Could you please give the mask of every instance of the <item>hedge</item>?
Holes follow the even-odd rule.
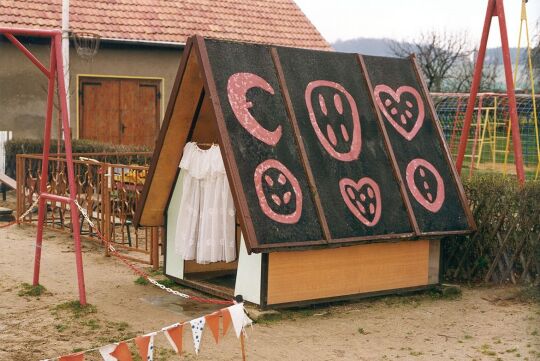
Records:
[[[472,235],[447,237],[442,240],[441,257],[441,273],[443,280],[474,282],[483,281],[503,283],[508,281],[517,282],[538,282],[540,270],[540,181],[531,181],[521,188],[513,177],[506,177],[496,174],[479,175],[463,183],[479,231]]]
[[[74,153],[114,153],[114,156],[102,157],[98,160],[114,163],[135,164],[145,165],[148,160],[148,156],[130,157],[122,156],[122,153],[133,152],[149,152],[148,148],[143,146],[119,145],[98,142],[87,140],[72,140],[72,148]],[[41,154],[43,151],[43,141],[32,139],[15,139],[5,142],[6,160],[6,174],[15,179],[16,169],[16,154]],[[51,141],[51,154],[57,153],[57,141]],[[61,153],[64,153],[63,142],[61,143]]]

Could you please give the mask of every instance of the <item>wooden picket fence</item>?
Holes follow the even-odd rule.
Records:
[[[444,238],[442,245],[442,275],[445,280],[456,281],[496,283],[516,283],[536,284],[540,283],[540,184],[531,182],[523,188],[518,188],[513,180],[503,179],[492,176],[487,176],[465,184],[471,206],[478,228],[474,235]]]

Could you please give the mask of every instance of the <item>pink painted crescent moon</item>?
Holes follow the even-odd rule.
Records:
[[[282,126],[280,125],[273,131],[264,128],[250,112],[249,109],[253,106],[252,102],[248,101],[246,95],[249,90],[253,88],[259,88],[273,95],[274,91],[270,84],[264,79],[257,75],[252,73],[239,72],[234,74],[229,77],[227,87],[228,99],[234,114],[241,125],[252,135],[256,138],[269,145],[273,146],[277,144],[281,138],[282,134]]]

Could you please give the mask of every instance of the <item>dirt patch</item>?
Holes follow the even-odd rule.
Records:
[[[283,311],[248,330],[247,351],[249,360],[388,360],[392,359],[419,360],[540,360],[540,309],[537,299],[507,295],[523,294],[519,288],[504,287],[500,288],[464,288],[462,296],[451,300],[432,293],[391,297]],[[36,293],[23,284],[32,280],[35,226],[15,226],[0,230],[0,360],[24,361],[41,359],[99,346],[154,330],[173,323],[188,320],[211,312],[217,307],[185,301],[137,280],[137,276],[113,258],[104,257],[102,250],[92,243],[85,243],[83,249],[87,293],[91,308],[81,309],[77,302],[77,289],[72,240],[64,234],[47,231],[44,238],[41,283],[46,288]],[[240,356],[240,343],[231,332],[216,346],[209,331],[204,333],[202,350],[196,360],[238,360]],[[157,336],[157,360],[177,360],[163,336]],[[195,359],[190,332],[184,334],[185,359]],[[101,360],[98,354],[87,355],[88,360]]]

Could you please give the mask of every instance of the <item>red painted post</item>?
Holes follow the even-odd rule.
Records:
[[[79,210],[75,204],[77,192],[72,154],[71,137],[70,127],[67,108],[66,87],[65,81],[61,42],[61,34],[58,32],[52,40],[55,43],[56,57],[58,88],[60,101],[61,115],[63,129],[66,158],[68,177],[68,182],[70,197],[70,204],[72,228],[74,242],[80,304],[86,306],[86,298],[84,277],[80,235],[79,216]]]
[[[473,114],[475,102],[482,75],[482,71],[491,23],[492,17],[498,16],[506,81],[512,132],[512,136],[517,177],[520,184],[524,184],[525,181],[521,143],[514,88],[510,58],[506,25],[504,10],[503,0],[489,0],[487,8],[480,46],[477,59],[475,66],[473,80],[464,121],[464,125],[460,139],[458,154],[456,162],[456,168],[460,174],[464,158],[467,145],[467,141]]]
[[[51,41],[50,66],[48,81],[48,90],[44,137],[43,154],[40,185],[40,194],[47,192],[48,164],[50,145],[50,138],[51,132],[55,82],[56,54],[55,44]],[[38,221],[36,239],[36,244],[34,266],[33,286],[37,286],[39,282],[40,267],[42,243],[44,221],[46,213],[46,199],[40,198],[38,205]]]
[[[46,69],[46,68],[30,51],[11,34],[5,34],[6,38],[20,50],[31,62],[35,65],[48,77],[50,77],[50,71]]]
[[[471,86],[470,94],[465,115],[463,127],[460,139],[456,164],[456,168],[459,174],[461,174],[462,167],[466,150],[475,103],[481,79],[483,66],[491,23],[495,8],[495,0],[489,0],[487,8],[481,40],[474,71],[473,80]]]
[[[511,125],[512,137],[517,178],[520,184],[523,185],[525,180],[521,140],[521,136],[519,128],[519,121],[516,102],[515,93],[510,56],[506,24],[503,0],[497,0],[496,5],[499,22],[503,59],[508,97]]]

